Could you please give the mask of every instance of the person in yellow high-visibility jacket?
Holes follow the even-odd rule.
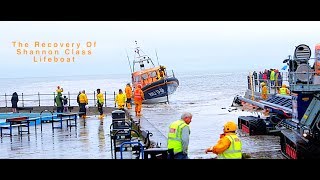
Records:
[[[290,95],[290,91],[286,86],[284,83],[281,88],[279,90],[279,94],[284,95]]]
[[[119,89],[119,92],[116,96],[115,101],[118,106],[118,109],[123,110],[124,110],[124,107],[127,99],[126,96],[122,91],[122,89]]]
[[[85,90],[83,90],[81,94],[79,96],[79,106],[80,104],[79,112],[83,113],[83,115],[80,115],[84,118],[86,118],[86,106],[88,103],[88,99],[86,93],[85,95]]]
[[[97,96],[96,94],[97,100],[97,105],[99,113],[100,113],[99,118],[103,118],[104,117],[103,112],[104,97],[104,96],[100,91],[100,89],[97,89]]]
[[[237,128],[237,126],[234,122],[230,121],[224,125],[223,134],[220,135],[220,138],[216,145],[213,146],[205,150],[205,153],[212,152],[218,155],[218,159],[242,159],[242,143],[239,137],[237,136],[235,132]]]
[[[189,159],[188,156],[188,147],[189,143],[190,129],[189,124],[191,123],[193,114],[186,112],[181,115],[181,119],[177,120],[170,124],[168,135],[167,148],[169,149],[173,149],[174,155],[174,159]]]

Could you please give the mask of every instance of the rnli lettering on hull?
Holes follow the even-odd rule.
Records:
[[[160,96],[160,95],[165,93],[165,90],[163,88],[159,88],[159,89],[154,90],[150,92],[148,92],[148,95],[152,98],[153,97]]]

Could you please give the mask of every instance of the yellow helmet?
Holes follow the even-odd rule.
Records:
[[[265,86],[266,85],[265,82],[260,83],[261,86]]]
[[[282,88],[286,88],[286,85],[284,84],[282,84]]]
[[[234,122],[230,121],[228,122],[224,125],[224,132],[235,132],[237,130],[237,126]]]

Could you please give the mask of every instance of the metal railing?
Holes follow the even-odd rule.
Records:
[[[310,70],[309,69],[305,72],[290,72],[289,75],[289,83],[292,90],[297,91],[315,91],[319,92],[320,90],[320,75],[315,72],[316,71]]]
[[[25,93],[18,94],[19,101],[18,102],[18,107],[43,106],[56,106],[55,102],[55,98],[57,94],[58,93],[54,92],[51,94],[42,94],[39,92],[36,94],[23,94]],[[115,102],[116,92],[110,93],[106,93],[106,91],[102,94],[104,94],[104,103],[105,107],[111,107],[115,106]],[[62,93],[62,97],[66,96],[67,99],[68,97],[68,106],[78,106],[77,99],[78,93],[74,93],[66,92],[67,93]],[[11,107],[12,103],[11,104],[11,99],[12,95],[7,94],[1,95],[0,93],[0,107]],[[94,93],[86,93],[88,100],[88,105],[91,106],[96,106],[97,99],[96,96],[96,91],[92,92]]]
[[[248,89],[257,92],[261,92],[261,84],[262,82],[266,83],[266,84],[268,88],[268,92],[272,94],[276,94],[278,93],[278,89],[281,88],[282,84],[285,82],[289,82],[289,73],[287,72],[280,72],[281,76],[281,79],[278,79],[273,82],[269,79],[260,79],[258,75],[256,79],[251,72],[250,72],[248,76],[247,75],[248,81]]]

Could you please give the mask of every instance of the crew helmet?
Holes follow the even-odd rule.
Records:
[[[230,121],[228,122],[224,125],[224,132],[235,132],[237,130],[237,126],[234,122]]]
[[[282,88],[286,88],[286,85],[284,84],[282,84]]]
[[[261,86],[265,86],[267,84],[265,82],[261,82],[260,84]]]

